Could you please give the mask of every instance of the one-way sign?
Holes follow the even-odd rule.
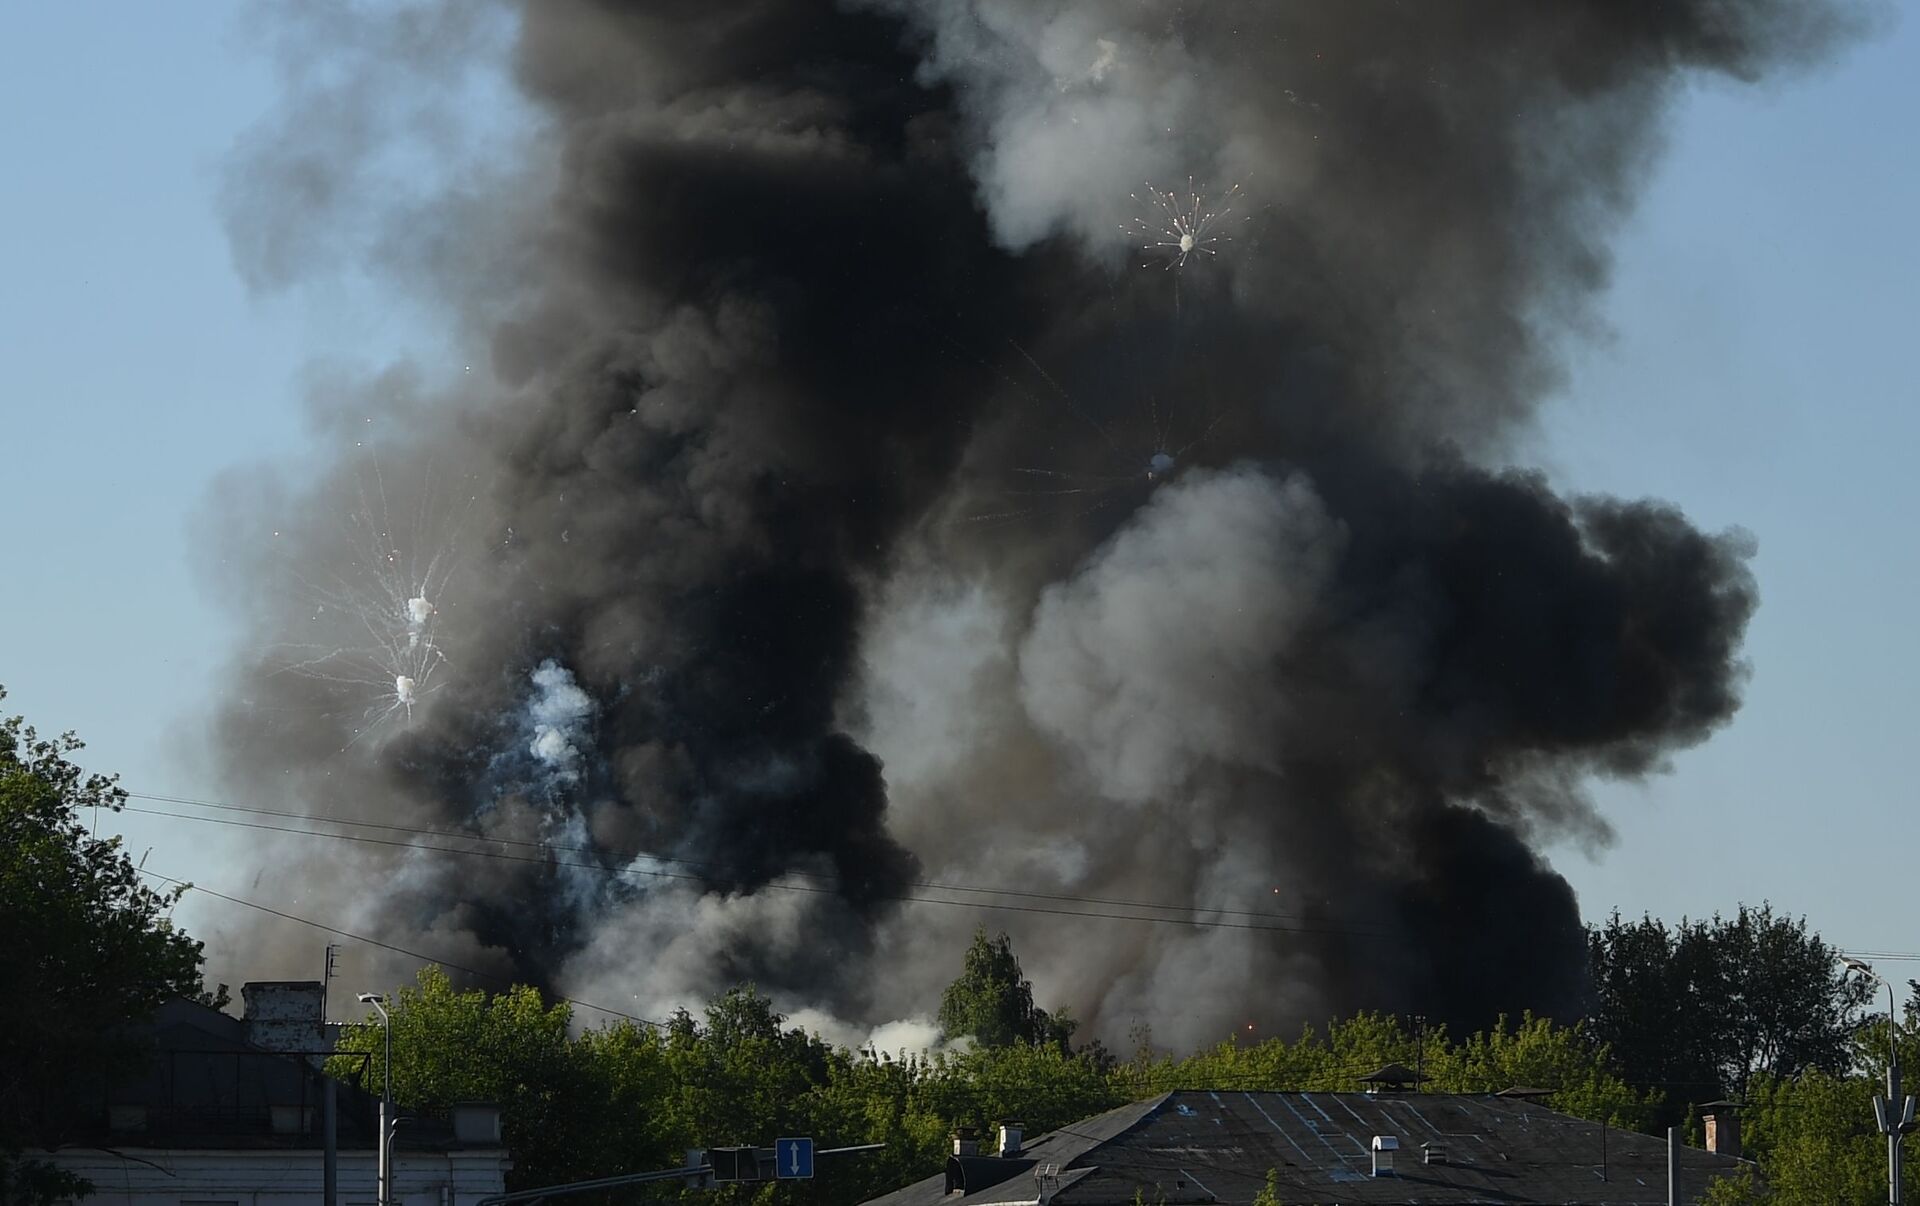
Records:
[[[809,1137],[795,1138],[778,1138],[775,1145],[775,1169],[777,1179],[809,1179],[813,1177],[814,1155],[814,1140]]]

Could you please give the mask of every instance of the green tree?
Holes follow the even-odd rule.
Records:
[[[964,1052],[939,1054],[922,1066],[919,1100],[951,1125],[970,1125],[989,1135],[997,1122],[1020,1121],[1032,1134],[1047,1131],[1124,1103],[1129,1098],[1090,1057],[1066,1054],[1057,1047],[1020,1044],[1006,1047],[980,1047]]]
[[[964,957],[961,974],[943,993],[937,1018],[944,1033],[951,1038],[970,1037],[985,1047],[1003,1047],[1019,1044],[1056,1046],[1064,1052],[1070,1050],[1070,1037],[1078,1024],[1063,1011],[1054,1015],[1034,1004],[1031,982],[1024,975],[1005,932],[991,939],[984,928],[978,929]]]
[[[687,1145],[664,1106],[674,1091],[674,1071],[670,1065],[665,1040],[658,1029],[624,1020],[579,1034],[574,1042],[577,1090],[589,1108],[576,1111],[570,1143],[581,1156],[585,1176],[608,1176],[657,1170],[680,1163]]]
[[[692,1146],[767,1144],[799,1120],[798,1109],[814,1086],[825,1083],[836,1054],[829,1044],[797,1028],[789,1028],[768,998],[749,985],[730,990],[708,1006],[702,1024],[683,1009],[668,1022],[666,1045],[675,1094],[670,1107],[676,1127]]]
[[[1292,1043],[1278,1037],[1246,1045],[1232,1039],[1183,1059],[1154,1058],[1149,1050],[1113,1072],[1113,1083],[1134,1100],[1178,1088],[1258,1089],[1282,1091],[1356,1091],[1362,1088],[1361,1077],[1389,1062],[1424,1070],[1427,1088],[1440,1092],[1489,1093],[1523,1085],[1551,1090],[1549,1105],[1576,1116],[1623,1126],[1644,1126],[1651,1111],[1651,1097],[1635,1091],[1611,1071],[1607,1049],[1593,1042],[1582,1026],[1568,1027],[1526,1014],[1517,1025],[1503,1018],[1495,1027],[1454,1044],[1443,1027],[1422,1027],[1414,1032],[1393,1015],[1363,1012],[1329,1025],[1324,1036],[1308,1026]]]
[[[905,1137],[916,1154],[935,1130],[915,1109],[911,1085],[881,1069],[862,1068],[863,1060],[789,1024],[768,999],[750,985],[735,988],[710,1003],[701,1019],[681,1010],[669,1022],[665,1039],[673,1088],[666,1106],[670,1126],[684,1148],[741,1145],[768,1147],[778,1135],[812,1135],[823,1149],[884,1141],[896,1135]],[[871,1177],[889,1160],[860,1157],[821,1161],[814,1180],[797,1186],[745,1185],[685,1193],[688,1201],[830,1203],[860,1201],[897,1186],[897,1182],[876,1184]],[[914,1175],[924,1175],[923,1165],[903,1164]]]
[[[570,1011],[566,1004],[547,1006],[536,989],[520,986],[499,994],[456,988],[440,968],[422,968],[415,986],[403,989],[387,1003],[392,1025],[394,1100],[410,1108],[438,1110],[460,1101],[490,1101],[501,1106],[503,1137],[515,1157],[514,1184],[539,1185],[565,1181],[601,1156],[581,1143],[573,1128],[591,1122],[592,1103],[569,1033]],[[365,1070],[364,1087],[378,1094],[385,1079],[385,1030],[377,1015],[364,1022],[343,1027],[329,1071],[336,1076],[355,1077]]]
[[[1888,1039],[1887,1022],[1877,1021],[1859,1028],[1853,1065],[1842,1073],[1813,1068],[1788,1077],[1762,1072],[1752,1077],[1742,1123],[1747,1154],[1757,1161],[1759,1174],[1728,1178],[1712,1186],[1709,1200],[1719,1206],[1766,1203],[1770,1206],[1873,1206],[1887,1200],[1886,1148],[1872,1114],[1872,1098],[1882,1090]],[[1920,1032],[1911,1009],[1897,1031],[1902,1066],[1920,1066]],[[1905,1142],[1909,1168],[1920,1155],[1920,1138],[1909,1136]]]
[[[1437,1091],[1477,1094],[1494,1093],[1520,1086],[1550,1089],[1547,1105],[1564,1113],[1620,1127],[1644,1129],[1651,1125],[1658,1094],[1636,1090],[1611,1071],[1609,1050],[1592,1042],[1584,1022],[1570,1028],[1527,1014],[1515,1026],[1502,1017],[1495,1026],[1429,1058],[1430,1087]]]
[[[1660,1122],[1674,1121],[1688,1103],[1745,1095],[1749,1080],[1760,1073],[1788,1079],[1805,1070],[1843,1071],[1850,1061],[1852,1036],[1870,992],[1863,984],[1842,974],[1835,950],[1809,929],[1805,920],[1776,915],[1769,904],[1740,907],[1734,917],[1682,922],[1671,928],[1649,917],[1630,923],[1616,914],[1590,931],[1590,960],[1595,997],[1590,1036],[1610,1049],[1618,1071],[1628,1081],[1665,1090]]]
[[[516,1161],[508,1186],[519,1189],[676,1167],[688,1148],[767,1144],[780,1135],[812,1134],[827,1146],[903,1140],[900,1153],[824,1164],[815,1182],[777,1190],[790,1203],[859,1201],[937,1167],[947,1122],[924,1105],[924,1063],[864,1060],[787,1024],[768,999],[747,985],[718,997],[700,1016],[682,1010],[661,1027],[622,1022],[573,1033],[568,1007],[548,1004],[537,990],[522,985],[501,993],[460,989],[438,968],[429,968],[392,1000],[394,1096],[403,1106],[432,1111],[462,1100],[492,1100],[502,1108],[503,1136]],[[336,1075],[362,1075],[369,1089],[383,1083],[385,1035],[376,1016],[344,1030],[332,1069]],[[655,1199],[684,1191],[687,1200],[731,1206],[764,1200],[775,1189],[748,1184],[699,1191],[656,1186]]]
[[[1708,1200],[1718,1206],[1767,1203],[1771,1206],[1874,1206],[1887,1200],[1885,1145],[1875,1126],[1870,1104],[1876,1087],[1870,1077],[1813,1070],[1792,1078],[1755,1077],[1743,1125],[1748,1153],[1758,1161],[1758,1171],[1717,1181],[1710,1189]],[[1907,1149],[1910,1159],[1916,1149],[1910,1139]]]
[[[116,838],[95,839],[80,818],[81,810],[122,808],[126,796],[114,777],[88,774],[67,757],[83,746],[71,733],[44,740],[19,717],[0,719],[0,967],[7,968],[8,984],[0,999],[0,1163],[0,1201],[31,1203],[78,1195],[85,1187],[22,1154],[28,1147],[52,1148],[84,1121],[71,1112],[72,1088],[102,1083],[141,1055],[128,1029],[170,998],[202,995],[202,946],[172,926],[167,916],[185,887],[158,892],[146,887]]]
[[[928,1062],[924,1057],[868,1052],[861,1057],[834,1061],[829,1067],[828,1082],[814,1089],[809,1110],[817,1135],[838,1136],[841,1143],[881,1143],[882,1150],[862,1155],[836,1168],[824,1161],[818,1166],[823,1178],[831,1174],[845,1183],[840,1196],[822,1201],[861,1202],[941,1170],[946,1155],[949,1134],[956,1121],[939,1113],[927,1092]]]

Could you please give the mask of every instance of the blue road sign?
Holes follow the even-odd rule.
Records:
[[[809,1179],[813,1177],[814,1155],[814,1140],[809,1137],[799,1138],[780,1138],[775,1141],[776,1177],[780,1179]]]

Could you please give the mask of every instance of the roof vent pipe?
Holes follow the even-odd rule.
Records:
[[[1396,1136],[1375,1135],[1372,1139],[1372,1176],[1377,1177],[1394,1175],[1395,1154],[1399,1148],[1399,1142]]]

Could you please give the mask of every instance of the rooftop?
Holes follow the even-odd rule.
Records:
[[[1147,1202],[1248,1204],[1261,1189],[1270,1168],[1278,1175],[1281,1200],[1293,1206],[1321,1203],[1533,1203],[1657,1206],[1666,1202],[1665,1141],[1615,1128],[1603,1127],[1556,1112],[1526,1098],[1483,1095],[1180,1091],[1119,1108],[1028,1141],[1019,1158],[959,1157],[943,1173],[874,1200],[866,1206],[959,1206],[1048,1202],[1063,1206],[1128,1206],[1138,1193]],[[1739,1170],[1744,1161],[1685,1147],[1680,1151],[1681,1200],[1697,1201],[1712,1178]],[[1398,1138],[1393,1173],[1373,1176],[1374,1137]],[[948,1176],[958,1176],[965,1189],[948,1193]]]

